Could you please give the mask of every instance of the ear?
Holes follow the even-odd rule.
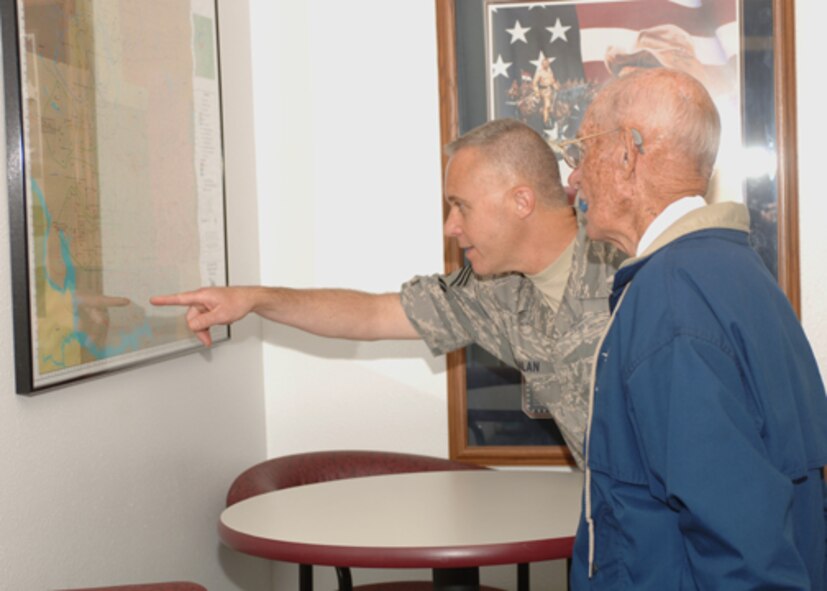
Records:
[[[531,187],[524,185],[514,187],[511,191],[511,197],[515,212],[516,212],[519,218],[524,218],[532,213],[536,205],[536,197],[535,193]]]
[[[625,179],[631,177],[635,170],[638,160],[639,155],[643,153],[642,140],[640,133],[635,129],[624,129],[623,133],[624,151],[622,165]]]

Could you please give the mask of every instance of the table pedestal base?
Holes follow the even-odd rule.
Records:
[[[438,569],[433,569],[433,582],[435,591],[479,591],[479,569],[474,567],[468,568]]]

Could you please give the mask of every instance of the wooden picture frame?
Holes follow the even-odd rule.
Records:
[[[741,176],[742,199],[749,205],[752,196],[770,199],[771,224],[765,235],[770,249],[762,254],[796,312],[800,314],[798,235],[795,41],[793,0],[727,0],[736,3],[738,19],[738,67],[735,71],[740,89],[740,148],[752,146],[757,132],[759,148],[770,155],[770,172],[758,179]],[[485,11],[492,3],[506,8],[575,6],[589,4],[591,10],[603,3],[598,0],[554,0],[539,2],[488,0],[435,0],[438,50],[441,141],[444,145],[490,118],[490,104],[480,106],[479,99],[492,93],[485,80],[494,62],[486,52]],[[468,361],[474,354],[470,348],[448,354],[448,399],[450,455],[452,459],[491,465],[572,465],[573,461],[562,440],[555,444],[483,445],[474,442],[469,416]],[[462,253],[453,241],[444,238],[445,272],[452,272],[464,264]],[[624,3],[606,2],[614,10]],[[467,98],[476,96],[476,104]]]

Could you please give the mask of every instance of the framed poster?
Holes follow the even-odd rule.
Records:
[[[524,120],[552,143],[575,137],[586,108],[603,82],[637,68],[668,67],[686,70],[704,83],[718,106],[722,121],[722,143],[708,200],[745,202],[751,213],[751,241],[798,312],[799,306],[793,9],[793,0],[436,0],[438,31],[441,107],[441,140],[444,144],[490,119],[508,117]],[[571,464],[571,458],[552,420],[532,420],[522,412],[520,371],[505,366],[477,346],[449,355],[449,409],[451,458],[490,464],[528,463]],[[461,250],[445,239],[446,272],[463,266]],[[561,175],[565,183],[570,171],[560,157]]]
[[[216,1],[207,0],[0,0],[6,119],[7,181],[10,221],[16,380],[17,393],[31,393],[98,374],[199,348],[179,311],[151,308],[148,297],[203,285],[227,285],[222,125]],[[219,341],[229,338],[229,329],[221,326],[212,336]]]

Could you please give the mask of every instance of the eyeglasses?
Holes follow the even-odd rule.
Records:
[[[561,155],[566,164],[573,170],[579,167],[582,162],[585,155],[585,147],[582,145],[584,141],[621,130],[623,128],[616,128],[558,142],[550,142],[552,149]],[[631,129],[633,141],[639,152],[643,154],[643,140],[639,131],[635,129]]]

